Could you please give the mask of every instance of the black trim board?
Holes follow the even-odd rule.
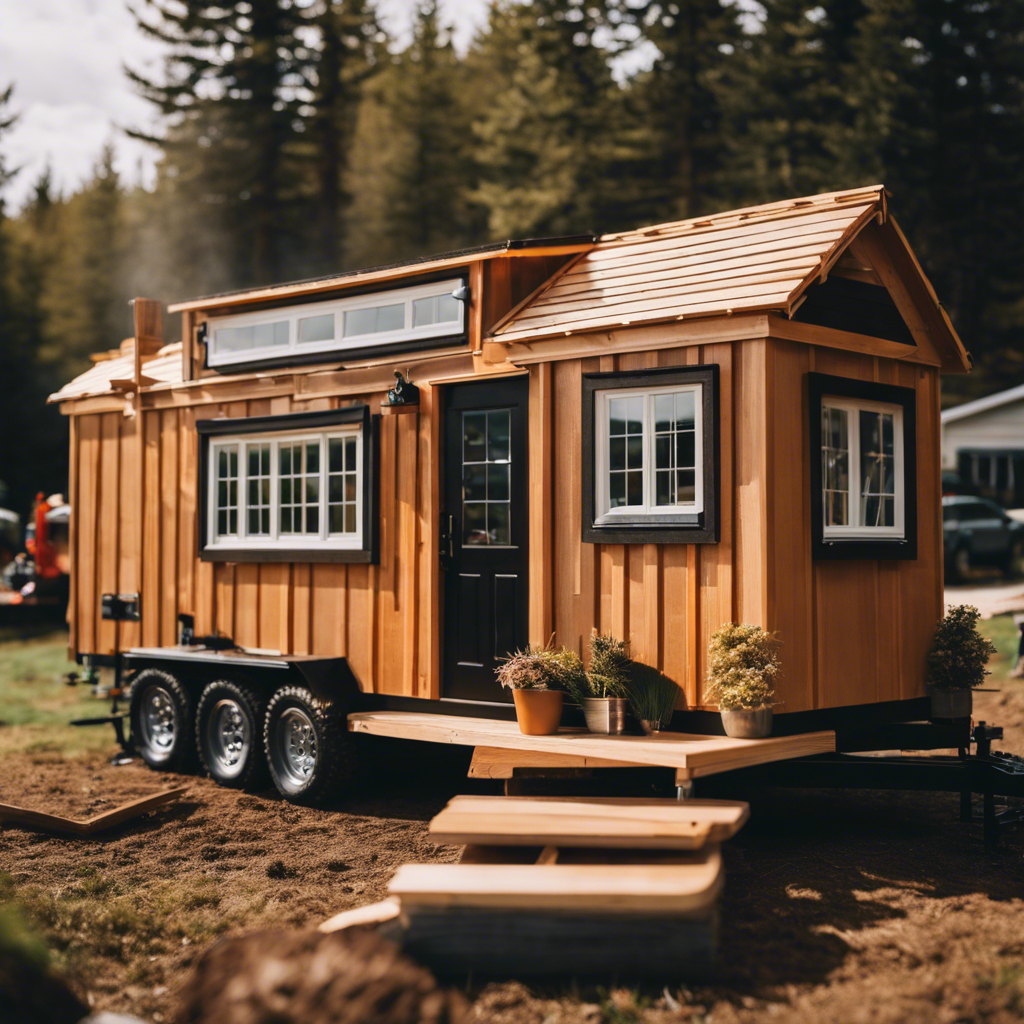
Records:
[[[915,389],[812,372],[807,374],[810,462],[810,494],[812,559],[819,560],[862,559],[916,560],[918,529],[916,423],[916,394]],[[823,534],[823,508],[821,450],[822,445],[821,416],[822,401],[825,396],[881,402],[900,406],[903,410],[904,480],[904,538],[889,540],[838,539],[825,541]]]
[[[719,409],[719,369],[716,363],[691,366],[584,374],[582,380],[582,471],[581,475],[582,539],[584,543],[633,544],[686,543],[718,543],[720,534],[719,511],[720,452],[718,433]],[[595,393],[600,390],[650,387],[699,383],[705,388],[702,406],[704,511],[698,515],[665,516],[666,523],[648,525],[596,526],[594,462],[596,451]]]
[[[198,467],[198,506],[197,554],[201,561],[243,563],[329,563],[376,564],[379,560],[380,522],[380,414],[372,415],[367,404],[356,404],[329,411],[280,415],[202,420],[195,422],[199,440]],[[208,515],[208,459],[210,438],[219,436],[325,428],[358,421],[363,424],[363,546],[357,549],[302,548],[286,549],[208,549],[206,543]]]

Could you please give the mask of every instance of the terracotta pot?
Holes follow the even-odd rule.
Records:
[[[929,686],[928,690],[931,702],[930,718],[935,719],[946,720],[970,718],[973,708],[973,691],[969,689],[948,689]]]
[[[528,735],[548,735],[557,732],[560,724],[564,696],[561,690],[515,689],[513,695],[519,727],[522,733]]]
[[[771,706],[766,706],[761,708],[751,709],[721,710],[720,714],[726,735],[733,738],[765,738],[771,734],[773,717],[773,710]]]

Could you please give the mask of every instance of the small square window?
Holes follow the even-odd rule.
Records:
[[[583,540],[609,543],[712,542],[717,540],[717,497],[715,493],[717,461],[717,366],[585,375],[583,385],[584,442]]]

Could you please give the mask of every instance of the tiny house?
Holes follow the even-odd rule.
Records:
[[[158,303],[136,300],[136,336],[52,397],[71,420],[72,553],[71,644],[75,656],[165,674],[178,715],[203,716],[197,689],[242,673],[263,703],[286,677],[359,701],[500,715],[506,699],[493,678],[498,659],[521,645],[549,640],[582,650],[593,628],[629,640],[633,655],[679,683],[691,724],[700,722],[708,638],[725,621],[751,622],[779,633],[783,714],[814,713],[821,724],[859,704],[899,720],[920,711],[926,650],[942,607],[939,376],[969,370],[969,358],[888,208],[886,190],[876,185],[603,236],[513,241],[372,270],[179,302],[183,342],[162,344]]]

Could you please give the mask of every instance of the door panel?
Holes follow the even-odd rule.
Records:
[[[445,416],[444,521],[446,537],[442,554],[445,589],[443,697],[508,702],[512,697],[496,683],[495,672],[503,657],[526,643],[527,567],[527,377],[455,386],[448,391]]]

